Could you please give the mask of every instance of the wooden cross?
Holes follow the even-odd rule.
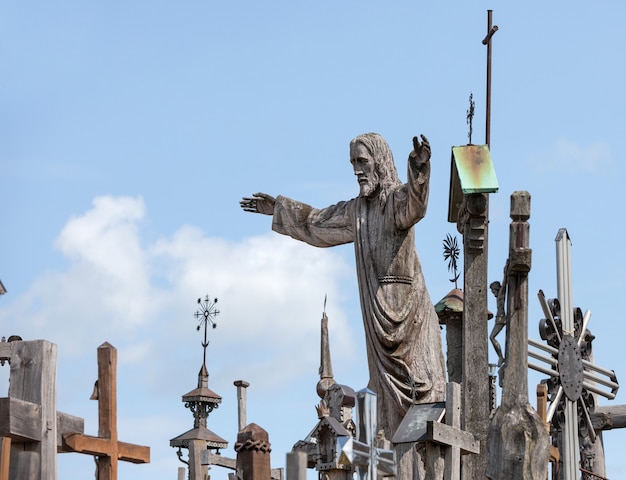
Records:
[[[97,470],[96,476],[97,480],[118,480],[118,460],[126,461],[134,463],[148,463],[150,459],[150,448],[148,447],[118,441],[117,426],[117,404],[116,385],[117,351],[113,346],[106,342],[98,348],[97,356],[98,360],[98,379],[97,386],[99,426],[98,437],[81,434],[70,434],[63,437],[64,443],[70,451],[96,456]]]
[[[460,430],[460,423],[461,397],[460,384],[453,382],[449,382],[446,387],[446,404],[445,423],[430,421],[427,422],[427,429],[426,440],[442,445],[444,448],[445,462],[444,471],[444,480],[460,480],[460,475],[461,455],[471,454],[478,454],[480,451],[480,444],[471,433]]]

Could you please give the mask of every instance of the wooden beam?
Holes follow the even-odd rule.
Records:
[[[614,406],[602,406],[596,407],[594,412],[589,414],[595,431],[610,430],[616,428],[626,428],[626,405],[616,405]]]
[[[460,448],[463,455],[472,453],[476,454],[480,453],[480,442],[476,440],[472,434],[442,423],[431,421],[427,421],[427,427],[426,440],[429,440],[439,444],[456,447]]]
[[[111,444],[111,439],[79,434],[69,434],[64,437],[65,443],[69,451],[96,456],[115,456],[120,460],[138,464],[143,463],[148,463],[150,460],[150,451],[149,447],[142,446],[118,441],[116,445]]]
[[[10,398],[0,398],[0,436],[11,438],[15,443],[32,442],[37,442],[41,441],[41,406],[27,401],[8,397]]]

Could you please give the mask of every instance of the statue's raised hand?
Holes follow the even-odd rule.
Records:
[[[239,204],[244,211],[255,213],[259,213],[267,215],[273,215],[274,212],[275,198],[265,193],[256,193],[251,197],[243,197]]]
[[[422,164],[428,162],[431,156],[431,150],[429,142],[427,138],[423,134],[419,134],[422,140],[421,144],[417,136],[413,137],[413,150],[409,156],[409,160],[418,164]]]

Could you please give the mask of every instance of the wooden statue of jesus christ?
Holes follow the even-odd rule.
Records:
[[[385,140],[379,134],[367,133],[352,140],[350,144],[350,159],[361,190],[358,197],[321,209],[281,196],[275,197],[262,193],[241,199],[240,205],[245,211],[273,215],[272,230],[317,247],[327,247],[354,242],[358,281],[366,342],[370,378],[368,387],[378,395],[378,424],[387,439],[391,439],[411,404],[413,394],[419,403],[443,401],[445,388],[445,369],[438,318],[427,291],[415,245],[414,226],[425,215],[428,201],[430,168],[430,146],[425,136],[413,139],[413,150],[408,157],[408,181],[403,185],[398,177],[392,154]],[[402,467],[403,460],[399,459],[398,479],[419,479],[414,466]]]

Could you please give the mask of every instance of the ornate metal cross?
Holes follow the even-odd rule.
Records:
[[[356,393],[356,420],[357,438],[347,437],[345,442],[338,443],[339,451],[337,457],[344,460],[346,464],[355,465],[357,476],[360,480],[373,480],[387,476],[395,476],[396,472],[395,457],[395,450],[377,447],[377,397],[375,393],[366,388]]]
[[[218,327],[214,320],[220,312],[215,308],[218,301],[217,297],[211,301],[207,294],[203,300],[199,298],[196,302],[200,305],[200,309],[194,313],[195,318],[200,320],[197,328],[198,332],[204,323],[204,341],[202,342],[203,350],[203,360],[205,366],[206,364],[206,350],[209,344],[207,336],[207,332],[208,324],[210,324],[212,328]]]
[[[557,281],[558,299],[547,300],[541,290],[539,294],[539,299],[545,318],[540,323],[540,335],[547,345],[529,338],[529,346],[541,350],[551,356],[529,350],[528,355],[549,365],[545,366],[529,362],[529,368],[550,376],[548,387],[551,398],[546,420],[552,423],[560,434],[557,441],[563,461],[564,478],[578,478],[579,441],[595,443],[596,435],[590,417],[595,405],[593,393],[613,400],[619,387],[615,372],[598,367],[590,361],[592,336],[587,328],[591,315],[588,310],[583,317],[581,308],[574,308],[572,302],[570,239],[566,230],[560,229],[556,238],[557,248]],[[603,386],[611,390],[606,391]]]

